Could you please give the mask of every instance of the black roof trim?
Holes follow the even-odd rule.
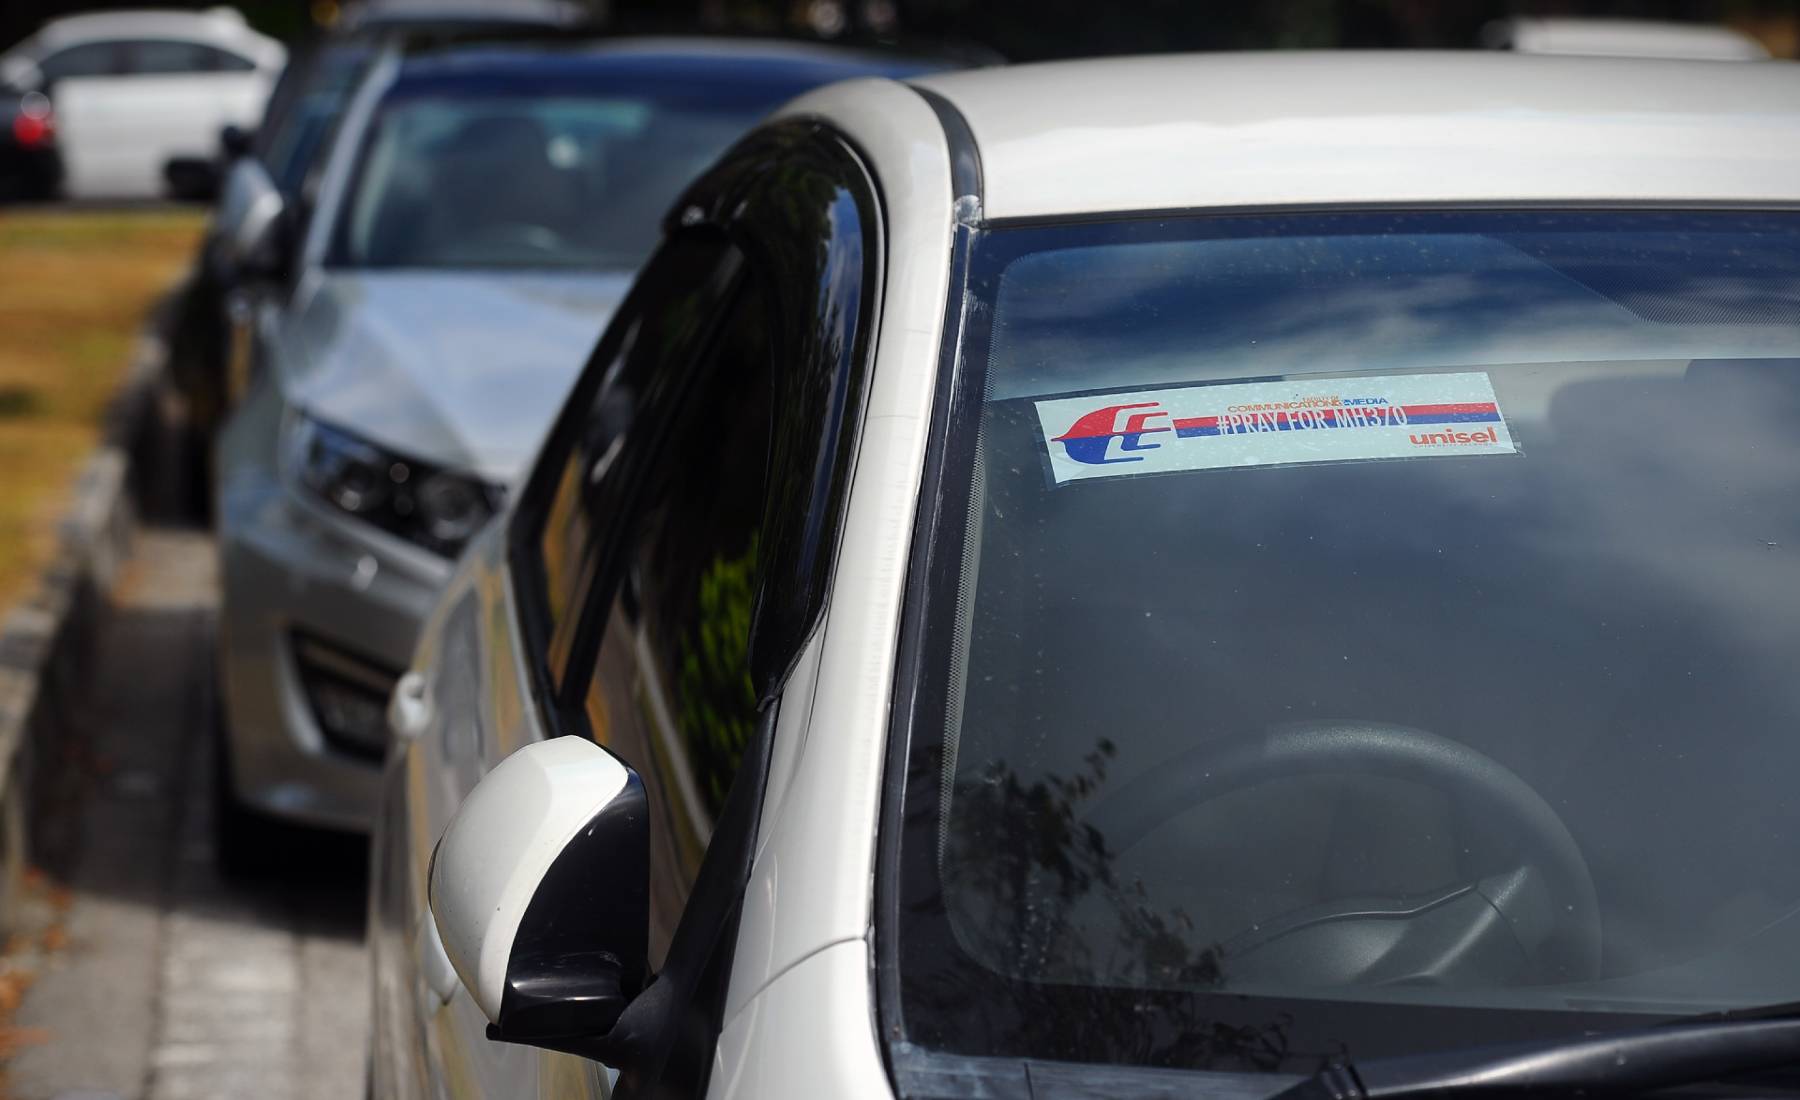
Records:
[[[959,207],[972,207],[967,213],[979,217],[984,192],[981,159],[975,139],[963,115],[947,98],[934,91],[914,85],[908,85],[932,107],[944,131],[949,150],[954,198]],[[961,208],[956,212],[960,221],[964,217],[965,211]]]

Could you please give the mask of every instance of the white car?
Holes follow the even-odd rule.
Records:
[[[1544,55],[1653,58],[1679,60],[1758,61],[1770,59],[1769,51],[1751,35],[1725,25],[1616,18],[1587,18],[1548,16],[1516,16],[1492,22],[1481,29],[1481,42],[1485,47]]]
[[[252,30],[233,8],[215,8],[201,12],[151,11],[100,12],[55,19],[0,58],[0,82],[50,95],[63,171],[63,192],[71,198],[158,198],[167,193],[166,166],[177,158],[212,158],[225,125],[253,129],[287,56],[281,43]]]
[[[394,697],[373,876],[374,1096],[1077,1097],[1448,1096],[1484,1088],[1628,1094],[1791,1064],[1800,1021],[1710,1015],[1800,998],[1800,868],[1792,857],[1800,620],[1800,68],[1416,53],[1118,59],[841,84],[797,100],[690,188],[567,403],[524,489],[464,556]]]

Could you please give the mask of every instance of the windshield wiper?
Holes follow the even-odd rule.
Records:
[[[1772,1018],[1773,1008],[1725,1014],[1699,1022],[1682,1022],[1571,1039],[1487,1046],[1449,1052],[1332,1063],[1312,1077],[1277,1094],[1272,1100],[1385,1100],[1451,1094],[1498,1096],[1577,1094],[1585,1096],[1627,1095],[1800,1065],[1800,1013]],[[1793,1006],[1778,1006],[1781,1011],[1794,1012]]]

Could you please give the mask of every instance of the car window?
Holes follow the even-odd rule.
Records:
[[[45,84],[65,79],[112,75],[123,72],[126,59],[125,44],[117,41],[103,41],[80,44],[51,54],[38,63]]]
[[[255,63],[247,58],[228,50],[210,46],[202,46],[206,70],[217,72],[249,72],[255,69]]]
[[[670,241],[645,269],[586,370],[546,448],[517,515],[514,539],[522,547],[524,603],[532,628],[534,650],[543,654],[543,673],[549,693],[560,698],[575,698],[588,671],[572,664],[585,609],[593,603],[601,561],[616,530],[609,520],[623,503],[625,458],[647,452],[650,440],[636,447],[635,436],[652,430],[639,413],[655,407],[677,376],[675,366],[697,355],[740,268],[741,255],[711,234],[685,233]]]
[[[997,229],[977,239],[945,482],[929,491],[958,513],[932,567],[923,683],[905,827],[914,892],[900,902],[909,1038],[965,1054],[1274,1068],[1341,1051],[1364,1057],[1540,1030],[1579,1034],[1601,1011],[1649,1017],[1793,999],[1800,987],[1783,962],[1800,942],[1800,872],[1787,850],[1800,704],[1790,666],[1800,643],[1800,458],[1788,417],[1800,407],[1800,220],[1789,213],[1510,212],[1159,219]],[[1150,1053],[1145,1034],[1188,1036]]]
[[[798,123],[768,128],[685,199],[681,228],[658,250],[615,316],[521,495],[510,538],[526,648],[539,655],[550,729],[590,733],[641,771],[652,798],[652,955],[660,960],[703,863],[728,850],[708,843],[759,720],[768,721],[787,672],[822,611],[859,419],[870,326],[863,320],[880,277],[874,187],[849,147]],[[708,210],[731,210],[730,244]],[[774,150],[789,154],[782,173],[762,172]]]
[[[308,173],[328,144],[327,140],[346,109],[351,96],[380,54],[362,45],[332,45],[323,47],[296,64],[305,67],[283,77],[294,82],[283,87],[279,99],[272,96],[270,108],[256,137],[263,160],[277,186],[286,196],[298,197]]]
[[[136,75],[171,75],[204,72],[211,67],[210,54],[216,52],[199,43],[169,39],[147,39],[126,43],[125,72]]]
[[[715,821],[756,724],[758,707],[750,676],[749,637],[769,452],[772,370],[762,294],[747,286],[740,291],[700,367],[672,398],[672,416],[654,440],[654,456],[635,475],[632,499],[622,517],[615,598],[595,592],[599,607],[611,603],[583,708],[591,736],[639,769],[650,797],[653,961],[659,962],[700,866]]]
[[[647,86],[634,91],[525,95],[482,92],[447,94],[398,93],[382,106],[370,129],[343,213],[333,231],[332,265],[377,268],[635,268],[656,244],[662,216],[684,186],[778,100],[784,90],[766,89],[763,97],[703,98],[694,89]]]

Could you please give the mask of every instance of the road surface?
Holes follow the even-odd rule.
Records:
[[[213,551],[204,533],[150,528],[139,539],[98,644],[93,691],[84,701],[74,765],[60,768],[37,839],[50,881],[68,888],[52,947],[10,964],[36,976],[14,1018],[20,1049],[6,1064],[4,1095],[19,1100],[193,1100],[253,1097],[263,1100],[353,1100],[363,1094],[369,981],[362,943],[365,862],[361,844],[322,835],[297,865],[258,883],[227,883],[213,869],[206,709],[215,585]],[[41,899],[39,922],[50,923],[53,906]]]

